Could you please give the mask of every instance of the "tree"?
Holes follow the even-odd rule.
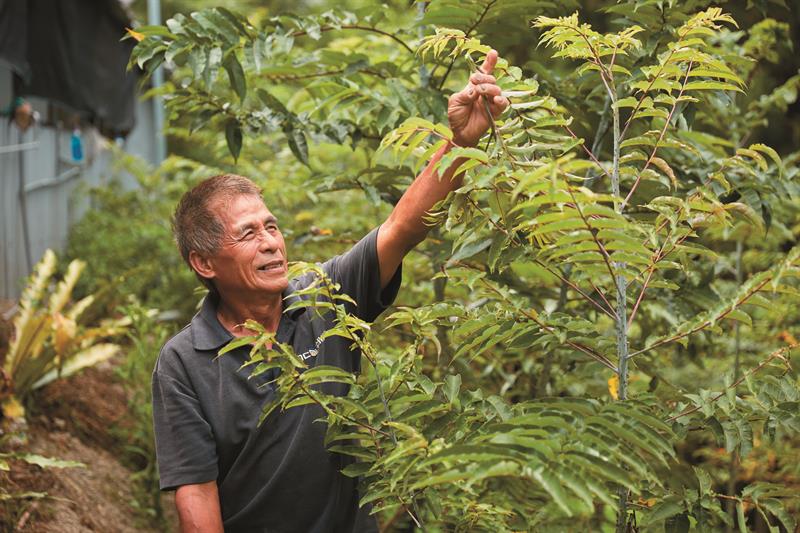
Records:
[[[617,31],[602,33],[553,7],[490,1],[436,2],[417,13],[331,11],[306,17],[283,16],[254,22],[219,7],[173,18],[163,27],[139,28],[132,60],[149,72],[163,63],[175,68],[166,92],[178,135],[207,128],[204,139],[222,139],[232,158],[259,175],[263,156],[250,138],[266,138],[279,160],[284,146],[295,157],[298,176],[279,179],[315,185],[317,193],[355,187],[376,204],[396,201],[406,181],[451,134],[443,125],[444,94],[455,73],[471,70],[489,48],[477,38],[482,25],[502,20],[531,20],[532,29],[554,56],[523,68],[501,61],[499,82],[512,102],[511,111],[495,124],[479,148],[455,148],[442,164],[464,157],[465,183],[431,214],[435,238],[411,264],[413,279],[429,279],[435,302],[397,309],[387,320],[389,333],[404,341],[385,345],[345,310],[346,300],[321,276],[304,304],[337,316],[339,326],[331,332],[357,342],[374,370],[360,379],[333,367],[308,368],[285,346],[266,352],[267,333],[237,342],[253,343],[253,372],[280,366],[279,394],[269,410],[317,402],[327,411],[330,449],[354,457],[345,474],[362,477],[364,499],[396,520],[403,514],[427,528],[510,530],[585,526],[623,531],[666,524],[675,530],[747,525],[746,510],[776,527],[794,530],[792,491],[775,482],[719,488],[736,474],[736,460],[750,456],[757,436],[776,449],[797,443],[799,387],[790,362],[796,313],[785,313],[798,293],[796,153],[784,158],[751,135],[774,108],[796,97],[797,77],[757,99],[744,100],[747,81],[784,30],[769,18],[742,34],[731,16],[716,8],[625,2],[607,7]],[[716,441],[735,459],[727,471],[711,460],[700,463],[682,451],[687,448],[713,449]],[[346,399],[326,395],[325,382],[349,382],[352,391]],[[724,500],[734,503],[735,518],[723,509]],[[532,18],[534,7],[556,12]]]

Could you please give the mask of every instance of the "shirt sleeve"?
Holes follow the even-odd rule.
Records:
[[[381,289],[380,270],[377,251],[377,238],[380,227],[374,229],[357,243],[347,252],[334,258],[323,264],[323,268],[328,274],[333,282],[340,285],[340,292],[349,296],[356,302],[356,308],[348,310],[361,319],[370,322],[374,321],[385,309],[393,303],[399,289],[402,277],[402,265],[398,267],[385,289]]]
[[[176,370],[180,365],[166,347],[162,352],[152,377],[153,415],[154,431],[161,490],[173,490],[182,485],[208,482],[217,479],[218,473],[216,446],[211,426],[205,419],[197,396],[186,377]]]

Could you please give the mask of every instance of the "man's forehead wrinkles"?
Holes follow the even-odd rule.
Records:
[[[234,225],[234,230],[240,231],[245,229],[249,229],[256,228],[260,225],[260,221],[262,220],[261,215],[255,219],[247,220]],[[264,224],[273,223],[277,223],[277,219],[274,215],[269,214],[263,218]]]

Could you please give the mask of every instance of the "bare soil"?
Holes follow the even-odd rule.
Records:
[[[166,524],[157,525],[143,512],[136,509],[137,483],[132,477],[134,468],[126,463],[121,430],[127,408],[127,394],[114,372],[113,363],[107,363],[45,387],[36,397],[34,412],[29,412],[28,442],[23,451],[60,459],[84,463],[84,468],[45,469],[19,461],[12,461],[10,472],[0,472],[0,484],[7,493],[47,492],[46,498],[17,498],[0,503],[0,531],[43,532],[71,533],[76,532],[147,532],[176,530],[174,516],[168,517]],[[169,512],[173,507],[170,496],[164,496],[163,507]]]

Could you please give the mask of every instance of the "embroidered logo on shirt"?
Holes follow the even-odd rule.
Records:
[[[319,351],[319,348],[323,341],[322,334],[315,340],[315,347],[302,353],[297,355],[304,361],[317,356]]]

